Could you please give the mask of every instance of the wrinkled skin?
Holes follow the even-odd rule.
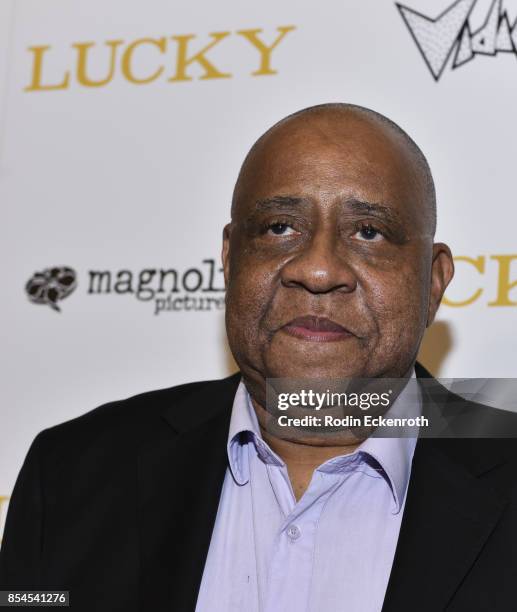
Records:
[[[265,406],[265,377],[322,378],[371,377],[404,377],[413,366],[426,326],[431,325],[444,292],[453,274],[453,262],[447,245],[433,243],[432,216],[426,194],[423,175],[405,141],[388,126],[357,112],[324,111],[290,118],[263,135],[246,160],[236,186],[232,220],[223,231],[223,265],[227,291],[226,324],[230,347],[255,404]],[[310,341],[289,335],[281,328],[294,318],[308,314],[331,319],[352,333],[344,340],[329,342]],[[368,207],[364,203],[379,205],[380,209]]]

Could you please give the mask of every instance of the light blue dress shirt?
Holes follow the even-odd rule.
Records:
[[[295,499],[285,464],[262,439],[256,415],[245,385],[241,381],[236,394],[232,411],[227,449],[229,461],[195,612],[380,612],[385,595],[400,529],[416,438],[368,438],[353,453],[336,457],[320,465],[314,472],[309,486],[299,501]],[[421,400],[403,408],[405,416],[418,416],[421,412]],[[386,415],[399,414],[404,391]]]

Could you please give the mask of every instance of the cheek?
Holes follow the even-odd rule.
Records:
[[[274,282],[275,274],[267,267],[247,260],[246,254],[242,253],[238,260],[232,264],[226,295],[226,316],[227,332],[231,344],[234,339],[234,344],[240,344],[239,350],[250,351],[256,343],[261,329],[261,322],[266,314],[274,292]]]
[[[375,320],[381,344],[384,350],[399,350],[403,347],[407,347],[421,337],[427,318],[427,290],[422,278],[422,271],[413,269],[401,269],[395,274],[383,275],[370,282],[365,292],[368,307]]]

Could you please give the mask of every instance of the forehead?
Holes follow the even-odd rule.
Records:
[[[353,197],[373,202],[388,202],[400,212],[409,212],[423,197],[423,181],[412,152],[404,139],[391,128],[372,120],[354,116],[331,116],[287,121],[264,135],[253,148],[241,172],[236,191],[236,199],[240,205],[254,202],[259,199],[276,195],[287,195],[308,198],[319,204],[330,203],[334,200]]]

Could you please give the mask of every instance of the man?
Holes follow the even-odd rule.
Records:
[[[345,431],[329,436],[305,436],[294,428],[282,436],[267,424],[266,379],[394,378],[429,377],[415,361],[424,331],[431,324],[454,269],[448,246],[432,242],[435,228],[435,191],[427,162],[415,143],[394,123],[373,111],[352,105],[332,104],[306,109],[279,122],[255,143],[243,164],[234,192],[231,222],[224,228],[223,261],[227,293],[226,325],[229,342],[240,372],[224,380],[192,383],[110,404],[39,434],[30,449],[16,485],[7,519],[0,565],[1,588],[69,589],[73,609],[103,611],[300,611],[508,611],[517,609],[516,570],[516,448],[511,439],[358,438]],[[457,401],[453,411],[437,406],[451,436],[458,418],[478,413],[478,407]],[[404,390],[394,404],[416,414],[431,414],[437,403],[424,391],[419,402],[404,400]],[[498,436],[516,420],[491,416],[483,422]]]

